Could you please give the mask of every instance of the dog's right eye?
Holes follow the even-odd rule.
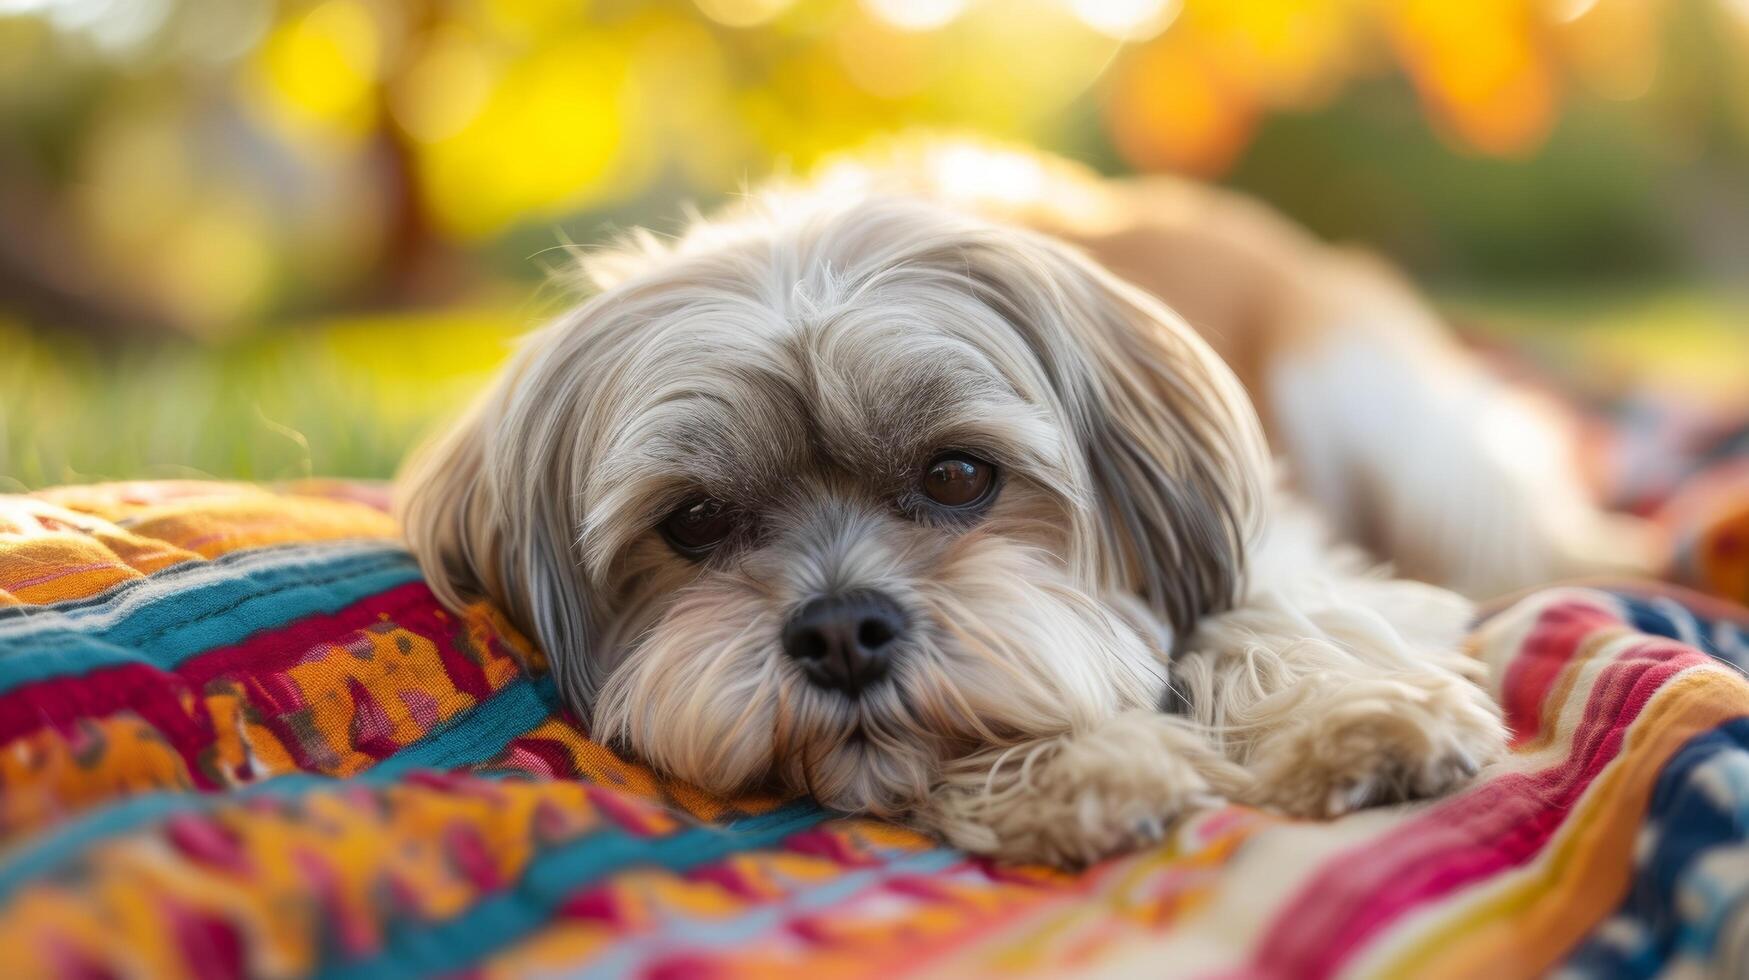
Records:
[[[702,558],[726,539],[735,528],[736,513],[722,502],[708,497],[691,498],[671,512],[659,525],[658,530],[671,547],[684,557],[695,559]]]

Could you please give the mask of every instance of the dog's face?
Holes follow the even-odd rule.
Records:
[[[485,595],[505,607],[546,649],[563,691],[599,739],[620,745],[664,771],[720,793],[775,783],[844,809],[900,814],[924,798],[943,765],[968,755],[1079,729],[1118,710],[1159,705],[1172,633],[1231,600],[1264,463],[1257,423],[1231,376],[1171,315],[1053,242],[909,201],[873,198],[834,206],[783,197],[698,228],[674,248],[618,256],[604,292],[530,341],[492,394],[405,478],[406,532],[440,595],[452,602]]]

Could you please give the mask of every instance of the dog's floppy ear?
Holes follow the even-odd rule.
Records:
[[[397,480],[396,509],[405,538],[435,595],[451,609],[485,598],[531,633],[549,659],[559,689],[571,706],[586,711],[601,680],[591,646],[596,615],[576,544],[581,516],[574,514],[573,463],[579,453],[568,418],[573,408],[540,377],[554,370],[541,333],[531,339],[491,389],[456,426],[414,455]]]
[[[1086,465],[1098,497],[1100,554],[1094,557],[1108,582],[1138,593],[1183,638],[1201,616],[1230,607],[1241,589],[1247,543],[1257,534],[1269,472],[1269,455],[1257,415],[1234,374],[1180,318],[1141,290],[1121,280],[1062,243],[1027,231],[1003,229],[973,235],[961,252],[962,267],[997,310],[1020,330],[1047,372],[1086,453]]]

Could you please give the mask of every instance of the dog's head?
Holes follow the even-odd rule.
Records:
[[[833,203],[775,194],[697,227],[670,248],[644,241],[597,264],[606,288],[571,314],[531,337],[492,391],[459,426],[415,461],[402,486],[405,530],[437,593],[451,604],[486,596],[508,611],[548,652],[563,694],[596,734],[668,772],[719,793],[775,783],[841,808],[900,814],[923,798],[944,764],[973,752],[1074,731],[1118,709],[1158,706],[1172,636],[1233,599],[1266,463],[1256,416],[1229,371],[1166,309],[1054,241],[899,197]]]

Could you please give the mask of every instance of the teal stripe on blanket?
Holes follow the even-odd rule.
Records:
[[[368,546],[278,548],[253,560],[194,570],[159,581],[155,575],[109,592],[103,604],[69,611],[50,608],[0,621],[0,693],[43,680],[136,662],[166,670],[209,650],[239,642],[260,631],[282,627],[308,616],[335,613],[368,597],[420,579],[418,565],[404,549],[379,544]]]
[[[218,808],[238,800],[260,795],[296,796],[356,783],[386,785],[417,769],[452,769],[488,762],[516,737],[547,719],[556,707],[556,694],[549,674],[535,681],[520,676],[489,700],[456,717],[418,742],[412,743],[349,780],[304,773],[280,775],[224,793],[156,792],[135,797],[77,816],[61,826],[20,841],[10,852],[0,853],[0,903],[8,900],[16,889],[65,865],[106,839],[121,836],[181,813]]]
[[[318,974],[338,980],[428,976],[468,967],[548,923],[558,905],[571,895],[624,869],[643,866],[682,872],[715,862],[733,854],[769,847],[834,815],[811,802],[798,801],[758,816],[741,819],[723,827],[698,827],[654,839],[623,832],[588,835],[539,855],[511,888],[482,900],[462,914],[437,924],[402,927],[390,932],[380,953],[363,960],[333,965]]]
[[[208,561],[185,562],[120,584],[95,596],[42,606],[28,605],[0,607],[0,639],[11,639],[54,630],[75,629],[86,632],[113,628],[123,620],[194,593],[203,593],[216,586],[253,579],[265,588],[302,574],[317,575],[345,571],[348,564],[413,561],[406,549],[383,541],[371,540],[278,545],[230,553]]]
[[[342,539],[331,541],[270,545],[226,553],[208,560],[190,560],[166,567],[141,578],[130,579],[91,596],[39,605],[31,604],[0,607],[0,632],[7,633],[38,628],[43,623],[65,623],[69,618],[87,627],[97,623],[110,622],[158,594],[293,561],[316,559],[332,560],[365,553],[385,554],[403,550],[379,539]]]

